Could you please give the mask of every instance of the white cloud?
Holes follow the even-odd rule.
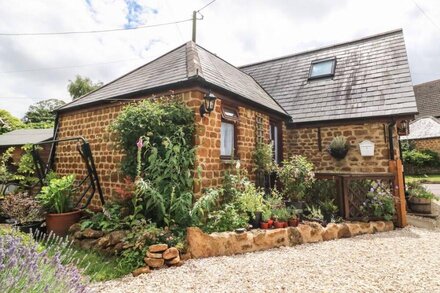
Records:
[[[414,84],[440,78],[440,30],[411,1],[391,0],[360,0],[356,1],[340,0],[327,1],[321,0],[272,1],[256,0],[218,0],[203,11],[204,19],[198,22],[197,42],[236,66],[280,56],[402,27],[404,32]],[[47,98],[70,99],[66,89],[68,80],[79,74],[105,82],[109,81],[180,45],[191,38],[191,22],[181,24],[123,32],[87,35],[0,37],[0,106],[21,117],[31,103]],[[22,1],[2,1],[0,13],[0,32],[31,32],[92,30],[123,27],[127,25],[129,9],[126,1],[55,1]],[[153,24],[190,18],[193,10],[207,4],[209,0],[137,0],[143,8],[140,12],[129,14],[132,24]],[[416,0],[420,7],[440,26],[440,2],[433,0]],[[64,69],[3,73],[38,68],[72,67]],[[92,66],[82,66],[95,63],[103,63]]]

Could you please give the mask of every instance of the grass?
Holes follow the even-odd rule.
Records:
[[[429,183],[436,184],[440,184],[440,174],[435,174],[433,175],[407,175],[405,176],[405,180],[408,182],[418,181],[422,183]]]
[[[74,247],[73,248],[76,252],[74,259],[80,263],[77,266],[81,269],[82,273],[90,277],[91,281],[104,281],[113,279],[121,277],[126,275],[131,272],[131,268],[127,268],[120,265],[116,256],[110,256],[104,255],[95,251],[84,250]]]

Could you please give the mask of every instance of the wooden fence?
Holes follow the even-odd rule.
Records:
[[[395,188],[395,175],[391,173],[315,173],[317,180],[329,180],[334,182],[334,184],[327,184],[327,186],[331,186],[336,190],[328,190],[326,191],[336,195],[335,201],[339,208],[340,216],[348,220],[361,220],[366,216],[361,207],[367,198],[367,194],[370,192],[380,193],[396,197],[397,195]]]

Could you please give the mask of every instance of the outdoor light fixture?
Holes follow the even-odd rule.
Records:
[[[210,92],[204,95],[204,99],[203,103],[200,107],[200,114],[203,118],[206,113],[210,114],[214,109],[215,105],[216,98],[217,99],[215,95],[211,93],[211,90]]]

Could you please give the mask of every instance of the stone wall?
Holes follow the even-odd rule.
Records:
[[[394,226],[392,222],[374,221],[376,222],[350,222],[337,224],[331,223],[324,227],[317,223],[313,222],[307,222],[296,227],[264,230],[257,229],[242,233],[230,232],[215,233],[209,234],[204,233],[198,228],[193,227],[187,228],[187,236],[188,250],[192,258],[200,258],[238,254],[256,251],[260,251],[283,246],[293,246],[305,243],[312,243],[350,237],[365,234],[372,234],[378,232],[384,232],[393,230]]]
[[[285,152],[288,156],[295,155],[306,155],[315,165],[317,171],[332,172],[388,172],[389,160],[389,148],[387,130],[386,124],[378,122],[367,122],[363,123],[356,123],[348,125],[339,125],[315,127],[302,127],[288,128],[286,132],[286,137]],[[341,160],[337,160],[328,153],[327,148],[334,137],[342,135],[346,137],[350,145],[349,151],[346,157]],[[365,140],[369,140],[375,143],[375,151],[373,157],[362,157],[359,148],[359,143]],[[394,130],[395,152],[396,159],[399,155],[396,131]],[[319,130],[321,137],[321,151],[319,148]]]
[[[99,105],[60,114],[59,124],[58,139],[80,136],[84,137],[90,144],[103,191],[106,198],[111,198],[116,188],[123,186],[124,175],[120,171],[120,163],[124,155],[122,151],[116,147],[108,130],[109,126],[128,102],[117,102],[109,104]],[[224,99],[217,100],[215,109],[211,114],[201,118],[199,112],[199,108],[203,100],[204,93],[199,90],[189,90],[176,94],[176,98],[182,99],[195,112],[196,133],[195,138],[197,162],[196,168],[201,167],[201,180],[195,184],[195,192],[198,196],[203,188],[220,185],[225,171],[233,167],[229,161],[225,161],[220,158],[220,147],[221,107]],[[252,157],[256,143],[255,124],[256,116],[260,115],[263,119],[264,135],[265,142],[269,142],[269,116],[238,105],[239,120],[236,125],[237,135],[237,156],[243,166],[251,175],[253,170]],[[62,143],[57,147],[56,158],[56,171],[63,175],[74,173],[81,179],[86,175],[85,167],[76,149],[76,143]],[[98,197],[93,198],[92,205],[99,206]],[[223,98],[220,94],[214,93],[218,97]]]

